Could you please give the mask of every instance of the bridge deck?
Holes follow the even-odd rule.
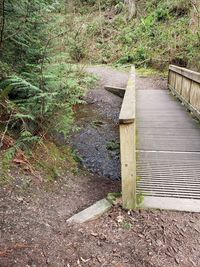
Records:
[[[145,196],[145,205],[150,207],[159,208],[166,208],[196,211],[200,211],[200,127],[198,122],[192,118],[190,114],[187,112],[185,107],[166,90],[137,90],[137,107],[136,109],[138,142],[137,145],[137,175],[140,179],[137,187],[139,192],[142,192]]]

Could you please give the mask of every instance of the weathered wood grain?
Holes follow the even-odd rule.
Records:
[[[200,73],[184,68],[178,66],[172,65],[170,65],[169,68],[169,70],[173,70],[172,71],[177,73],[196,82],[199,83],[200,83]]]
[[[135,123],[131,123],[129,124],[121,124],[120,127],[120,141],[121,161],[121,165],[122,187],[122,194],[123,208],[128,209],[134,209],[136,206],[136,158],[135,137]]]
[[[175,78],[176,74],[174,72],[169,70],[169,75],[168,80],[169,84],[173,86],[174,88],[175,86],[175,80],[176,76]]]
[[[190,99],[190,103],[196,110],[200,111],[200,84],[197,83],[193,81],[191,87]]]
[[[185,77],[183,77],[182,84],[182,90],[181,92],[182,96],[185,100],[186,101],[189,103],[190,101],[190,97],[191,87],[192,81],[189,79]]]
[[[176,73],[175,76],[175,90],[180,93],[181,93],[182,87],[182,82],[183,76],[180,75]]]
[[[106,85],[105,84],[104,89],[122,98],[124,97],[126,89],[124,88],[116,87],[108,85]]]
[[[183,103],[199,120],[200,118],[200,73],[195,72],[187,69],[172,65],[169,66],[169,71],[168,84],[169,88]]]
[[[130,123],[134,122],[135,118],[135,67],[132,67],[130,73],[130,75],[127,86],[123,101],[121,110],[119,118],[119,122],[122,123]]]
[[[135,91],[135,67],[131,67],[130,76],[128,82],[127,87],[123,101],[121,110],[119,118],[120,126],[120,142],[121,164],[121,172],[122,188],[122,192],[123,208],[128,209],[134,209],[136,206],[136,140],[136,122],[135,118],[136,114],[135,112],[136,108]]]

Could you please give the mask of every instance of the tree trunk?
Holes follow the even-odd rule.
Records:
[[[0,21],[1,22],[0,27],[1,27],[0,32],[0,49],[2,48],[3,40],[4,31],[5,23],[5,0],[3,0],[0,7],[1,8],[1,12]]]
[[[124,1],[126,5],[128,10],[128,14],[129,14],[128,16],[129,20],[133,18],[134,17],[136,17],[137,13],[136,0],[124,0]]]

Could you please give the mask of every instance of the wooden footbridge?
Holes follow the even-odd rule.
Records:
[[[136,90],[137,86],[135,80],[135,70],[132,66],[129,79],[125,93],[119,118],[120,126],[121,171],[122,177],[122,195],[124,208],[131,209],[137,206],[141,206],[152,208],[182,210],[189,211],[200,212],[200,125],[198,120],[200,117],[200,74],[186,69],[171,65],[169,69],[168,86],[169,90]]]

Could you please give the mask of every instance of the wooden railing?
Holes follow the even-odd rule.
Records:
[[[187,69],[172,65],[170,65],[169,68],[168,85],[173,94],[175,94],[186,106],[199,120],[200,118],[200,73],[195,72]]]
[[[130,75],[125,93],[119,118],[120,130],[120,142],[121,164],[121,168],[122,190],[122,195],[123,207],[126,209],[132,209],[136,207],[136,114],[135,116],[136,110],[136,103],[135,98],[136,94],[135,89],[135,67],[131,67]]]

